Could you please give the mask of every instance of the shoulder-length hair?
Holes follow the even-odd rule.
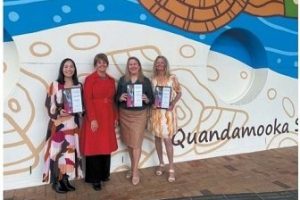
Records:
[[[133,56],[131,57],[129,57],[127,61],[125,72],[125,80],[126,82],[130,80],[131,78],[131,76],[129,70],[129,62],[132,60],[138,61],[137,62],[140,68],[138,76],[138,80],[141,82],[145,81],[144,80],[144,76],[141,64],[138,58]]]
[[[77,75],[77,68],[75,62],[70,58],[65,58],[61,63],[60,65],[59,72],[57,80],[58,83],[63,84],[65,83],[63,71],[63,68],[66,62],[68,61],[72,62],[75,70],[74,69],[74,73],[72,77],[73,83],[75,85],[79,84],[79,81]]]
[[[158,56],[157,56],[153,64],[153,77],[157,76],[158,74],[157,70],[156,69],[156,65],[158,60],[161,59],[164,61],[165,65],[165,76],[170,77],[171,73],[170,75],[169,64],[169,63],[166,57],[161,55],[160,55]]]

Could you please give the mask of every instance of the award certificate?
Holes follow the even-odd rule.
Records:
[[[172,91],[171,87],[156,86],[155,89],[154,93],[155,99],[155,104],[156,108],[161,108],[168,109],[170,104],[171,97],[171,93]]]
[[[127,107],[142,107],[143,105],[142,97],[143,91],[143,89],[142,84],[128,84],[127,87]]]
[[[72,113],[76,113],[83,112],[83,106],[82,101],[81,88],[79,87],[74,87],[70,88],[67,88],[63,89],[63,93],[64,109],[66,112],[72,114]]]

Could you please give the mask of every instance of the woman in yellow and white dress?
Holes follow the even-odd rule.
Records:
[[[162,175],[164,171],[163,150],[162,143],[166,144],[165,145],[168,159],[169,162],[168,179],[169,182],[175,182],[175,173],[173,161],[173,156],[174,152],[173,148],[172,139],[177,130],[177,118],[176,113],[175,106],[181,96],[181,88],[179,83],[175,75],[171,75],[169,71],[169,67],[168,60],[163,56],[159,56],[154,60],[152,83],[154,91],[157,91],[157,87],[171,87],[171,94],[169,108],[166,109],[158,107],[154,102],[151,112],[151,129],[155,136],[155,145],[159,160],[159,165],[155,172],[158,176]]]

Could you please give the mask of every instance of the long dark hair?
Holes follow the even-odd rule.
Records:
[[[64,64],[68,61],[72,62],[74,66],[75,70],[73,76],[72,75],[73,84],[75,85],[79,84],[78,78],[77,75],[77,70],[75,62],[70,58],[65,58],[61,63],[60,65],[59,72],[57,80],[58,83],[63,84],[65,83],[64,78],[63,70]]]

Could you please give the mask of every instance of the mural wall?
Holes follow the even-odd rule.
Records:
[[[183,96],[176,108],[179,118],[179,129],[173,140],[176,162],[257,151],[298,145],[298,93],[298,52],[297,45],[298,31],[297,0],[113,0],[76,0],[4,0],[4,58],[3,67],[4,89],[3,96],[4,189],[22,188],[42,184],[43,155],[48,118],[44,102],[47,88],[52,81],[56,79],[60,62],[66,57],[74,59],[77,65],[81,83],[93,69],[92,63],[95,55],[100,52],[107,53],[110,62],[109,73],[117,80],[124,74],[126,61],[129,56],[137,56],[141,61],[146,76],[151,77],[152,64],[157,55],[164,55],[169,59],[171,72],[177,76],[182,86]],[[143,150],[140,164],[141,168],[157,165],[158,161],[155,152],[153,135],[148,131],[143,144]],[[118,149],[112,156],[112,173],[128,169],[129,161],[125,147],[122,143],[117,128]]]

